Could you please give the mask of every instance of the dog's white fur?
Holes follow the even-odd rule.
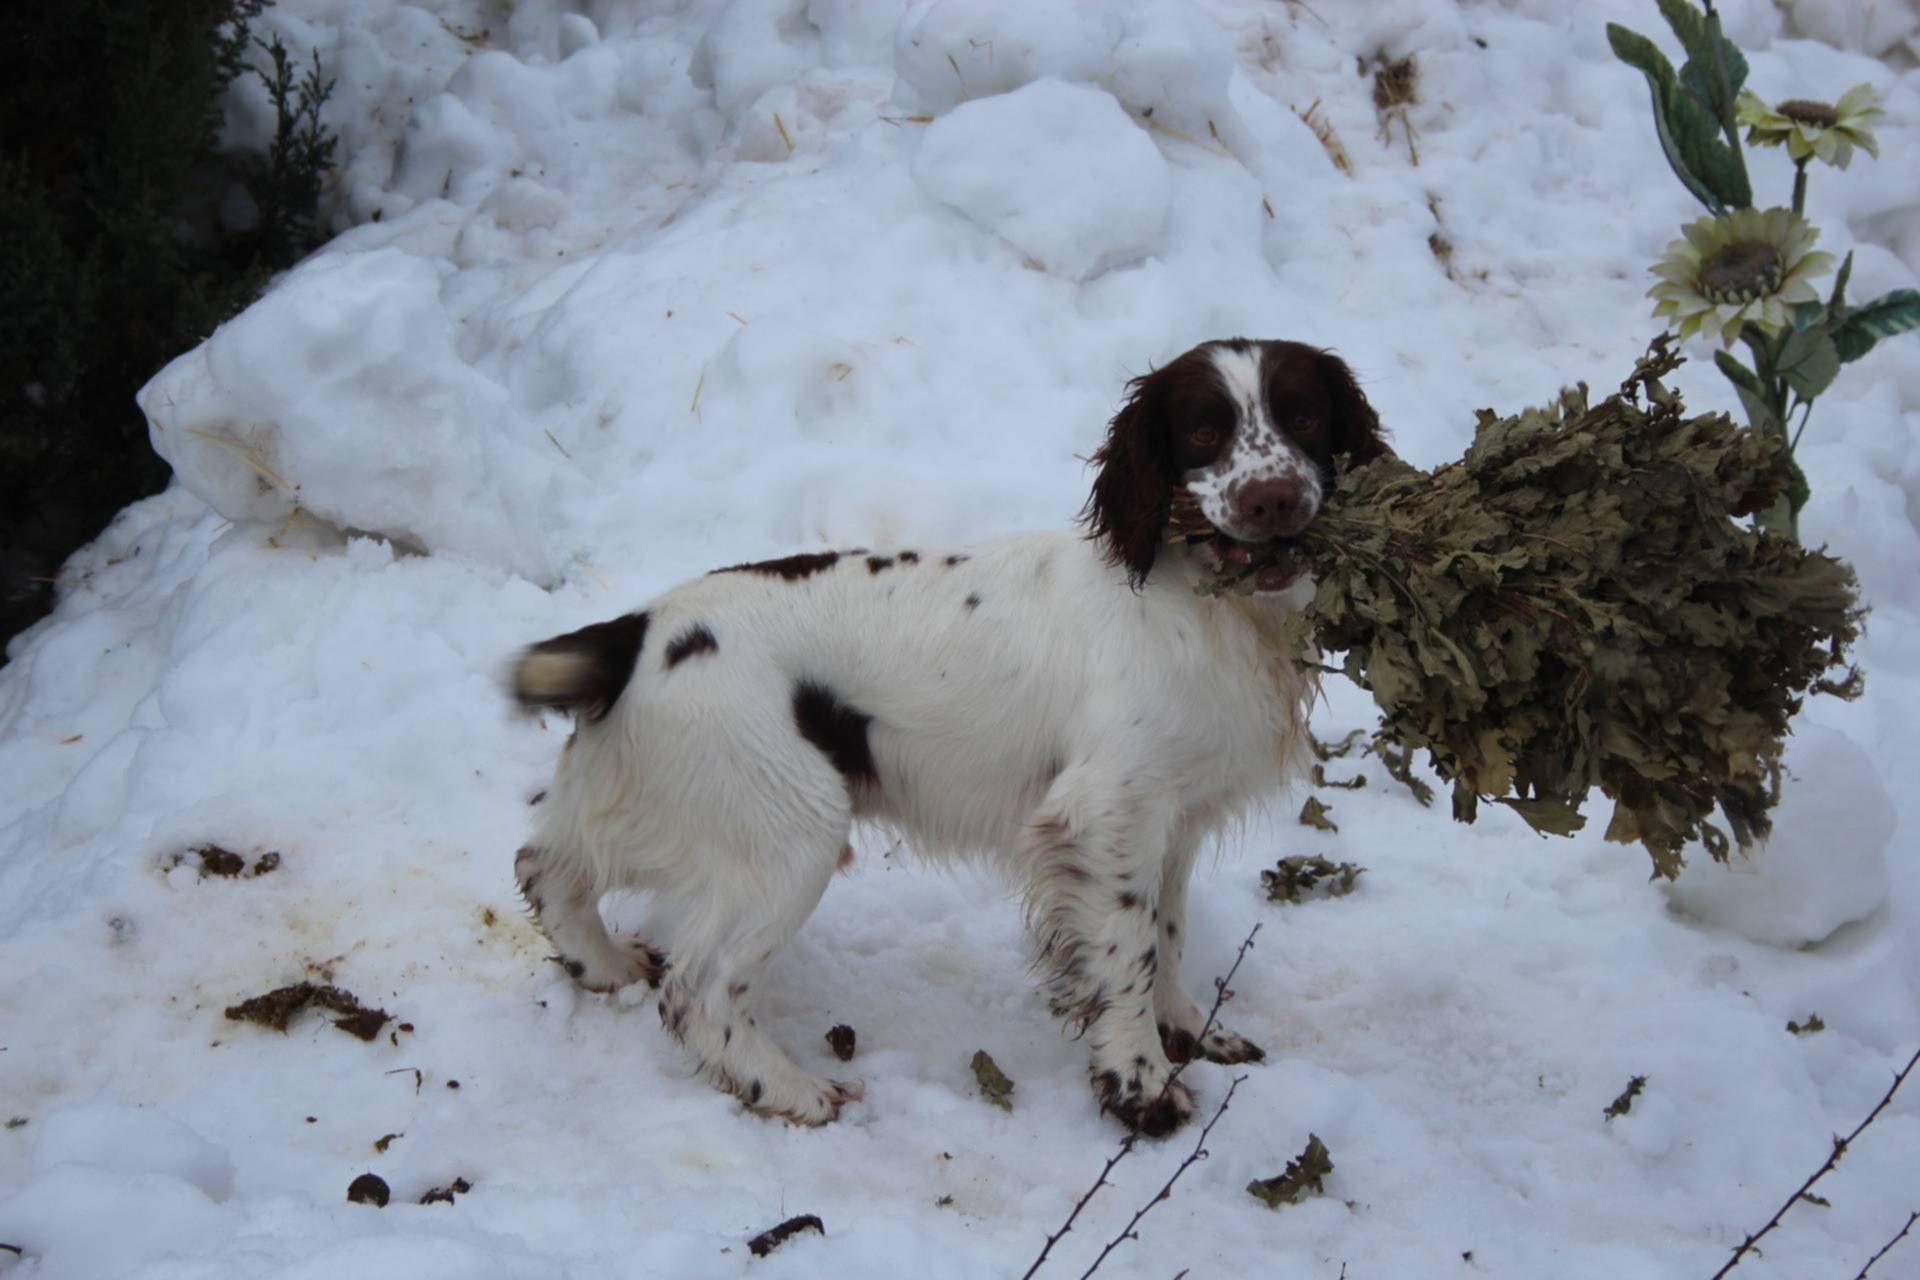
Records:
[[[522,886],[570,972],[596,990],[664,978],[660,1016],[712,1082],[760,1111],[811,1124],[830,1120],[861,1088],[801,1071],[755,1022],[750,993],[767,963],[810,916],[846,852],[851,823],[864,819],[895,829],[923,857],[994,856],[1018,884],[1056,1008],[1086,1027],[1100,1104],[1149,1132],[1168,1132],[1192,1113],[1185,1084],[1167,1090],[1172,1052],[1237,1062],[1262,1056],[1256,1046],[1218,1029],[1196,1044],[1205,1018],[1179,985],[1187,882],[1197,852],[1210,835],[1305,768],[1305,705],[1311,691],[1278,631],[1312,584],[1256,596],[1203,596],[1194,589],[1212,559],[1169,545],[1137,588],[1101,543],[1066,532],[1010,537],[960,552],[850,553],[804,574],[780,562],[719,572],[674,589],[623,621],[644,631],[629,677],[619,672],[562,756],[538,832],[517,863]],[[523,702],[563,704],[569,691],[606,677],[561,637],[528,653],[516,677]],[[601,894],[616,887],[651,891],[672,923],[671,964],[644,941],[610,938],[596,909]]]

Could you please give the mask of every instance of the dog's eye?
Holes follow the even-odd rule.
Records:
[[[1319,431],[1321,424],[1318,418],[1310,414],[1299,414],[1293,420],[1291,426],[1291,433],[1297,438],[1311,437]]]
[[[1202,425],[1191,428],[1188,433],[1188,440],[1190,444],[1198,448],[1211,448],[1217,445],[1221,438],[1221,432],[1215,427]]]

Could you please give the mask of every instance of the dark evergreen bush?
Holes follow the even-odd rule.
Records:
[[[317,118],[330,89],[316,63],[302,73],[279,43],[261,44],[248,29],[266,0],[71,0],[62,4],[14,4],[0,10],[0,437],[0,645],[47,610],[59,565],[127,503],[164,487],[169,468],[152,452],[134,394],[165,362],[197,343],[324,237],[315,216],[335,145]],[[277,110],[277,133],[266,155],[224,152],[219,141],[222,95],[239,75],[259,74]],[[218,210],[237,184],[259,214],[244,228],[223,227]]]

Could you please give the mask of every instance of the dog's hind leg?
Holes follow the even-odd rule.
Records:
[[[610,935],[598,911],[598,897],[590,871],[579,861],[542,847],[530,845],[519,850],[515,866],[516,878],[536,924],[555,946],[555,959],[578,983],[592,991],[609,992],[638,981],[657,987],[667,966],[665,956],[642,938]]]
[[[674,964],[658,1003],[665,1028],[696,1057],[703,1077],[759,1113],[813,1126],[835,1119],[843,1105],[862,1096],[861,1084],[814,1077],[795,1064],[761,1027],[754,1012],[755,989],[771,958],[792,939],[819,901],[845,849],[848,819],[844,811],[834,815],[808,815],[786,822],[787,834],[776,852],[713,854],[699,860],[702,872],[691,883],[669,893],[677,919],[673,935]]]

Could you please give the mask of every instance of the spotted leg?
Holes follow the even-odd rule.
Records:
[[[572,978],[591,991],[609,992],[638,981],[656,987],[668,966],[665,955],[642,938],[609,934],[599,913],[590,878],[578,861],[535,846],[521,848],[514,865],[520,888],[536,924],[554,945],[555,959]]]
[[[1159,1034],[1169,1058],[1177,1063],[1198,1056],[1208,1061],[1229,1064],[1262,1061],[1266,1055],[1261,1047],[1221,1027],[1218,1022],[1202,1036],[1207,1014],[1189,998],[1182,987],[1180,970],[1186,932],[1186,909],[1189,881],[1200,841],[1192,832],[1177,833],[1164,866],[1159,895],[1159,962],[1154,978],[1153,996]]]

